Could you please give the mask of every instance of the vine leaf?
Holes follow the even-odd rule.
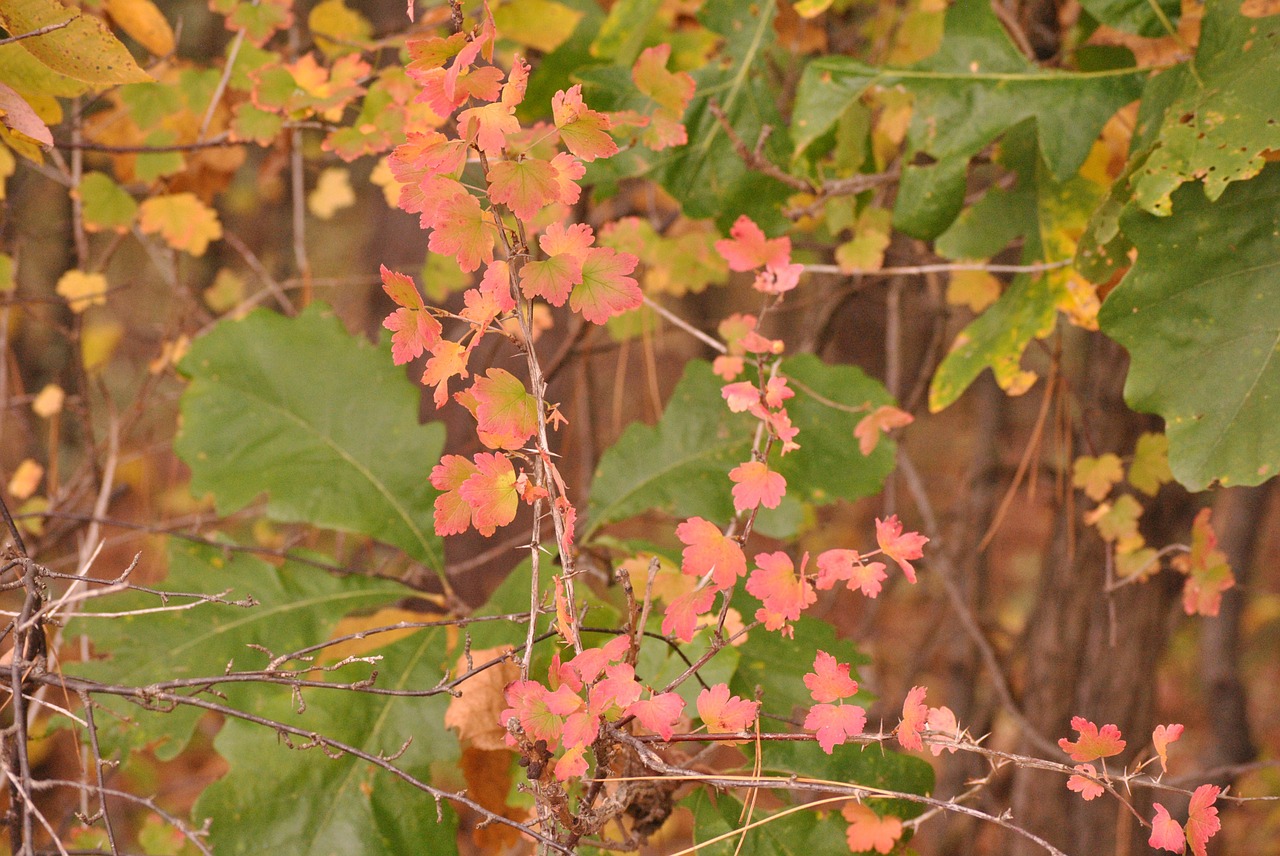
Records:
[[[429,483],[430,462],[440,458],[445,434],[441,424],[418,425],[416,418],[420,392],[393,364],[387,346],[374,347],[348,334],[328,311],[315,304],[293,320],[259,309],[241,320],[223,322],[194,343],[178,369],[192,381],[182,397],[182,425],[174,447],[192,471],[191,492],[212,494],[220,514],[232,514],[266,492],[265,513],[271,518],[363,534],[397,547],[441,573],[441,550],[428,522],[435,494]]]
[[[885,87],[901,86],[915,95],[915,109],[907,138],[906,166],[894,215],[894,226],[920,238],[936,238],[955,218],[963,204],[967,160],[1010,129],[1024,121],[1035,120],[1039,152],[1056,180],[1065,181],[1078,171],[1103,125],[1117,110],[1140,95],[1145,72],[1135,69],[1082,72],[1043,71],[1021,55],[1009,38],[985,0],[958,0],[946,12],[944,41],[936,54],[908,69],[873,68],[846,57],[825,57],[811,62],[802,74],[791,131],[798,153],[832,128],[843,112],[873,85]],[[928,165],[911,163],[923,159]]]
[[[161,589],[170,592],[214,592],[228,590],[227,600],[255,599],[257,605],[249,608],[210,604],[179,611],[104,619],[81,618],[71,624],[73,632],[88,634],[94,643],[95,660],[64,664],[66,672],[110,684],[146,686],[162,681],[224,674],[230,662],[236,670],[247,671],[264,667],[271,657],[248,646],[261,645],[280,655],[327,638],[342,617],[353,611],[373,609],[403,597],[410,591],[393,582],[355,577],[337,577],[290,561],[277,568],[247,554],[227,554],[219,548],[172,541],[168,550],[169,574]],[[186,706],[155,713],[140,712],[138,706],[101,695],[96,702],[125,715],[99,717],[100,732],[109,745],[137,749],[150,745],[161,760],[171,759],[184,749],[203,710]],[[121,612],[157,606],[156,597],[134,592],[85,601],[85,612]],[[227,704],[245,711],[259,712],[265,703],[263,687],[246,683],[219,685]],[[171,605],[184,602],[170,597]]]
[[[1132,208],[1121,219],[1121,227],[1139,249],[1136,263],[1103,304],[1099,317],[1102,330],[1129,350],[1131,361],[1125,391],[1126,401],[1136,410],[1156,413],[1165,419],[1171,469],[1176,479],[1190,490],[1201,490],[1212,483],[1256,485],[1276,474],[1280,457],[1280,352],[1280,306],[1274,299],[1280,273],[1280,167],[1271,166],[1253,180],[1231,184],[1216,202],[1209,201],[1199,183],[1184,185],[1172,195],[1174,213],[1166,219]]]

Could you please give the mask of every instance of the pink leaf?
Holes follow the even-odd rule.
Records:
[[[791,248],[789,236],[768,240],[762,230],[746,215],[741,215],[731,228],[730,238],[716,241],[715,248],[734,271],[747,271],[770,265],[777,267],[789,264]]]
[[[570,308],[582,314],[585,319],[597,324],[604,324],[611,317],[639,307],[643,302],[643,295],[636,280],[628,274],[634,271],[639,259],[630,253],[619,253],[612,249],[598,247],[588,250],[582,265],[582,280],[573,290],[570,297]]]
[[[879,562],[863,563],[857,551],[845,549],[833,549],[825,551],[817,557],[817,565],[819,570],[815,583],[818,590],[829,590],[839,581],[845,581],[850,590],[860,589],[866,597],[876,598],[882,589],[882,583],[887,577],[884,564]]]
[[[710,733],[740,732],[748,730],[755,721],[759,707],[759,702],[748,701],[731,694],[727,685],[722,683],[701,691],[696,701],[698,713]]]
[[[886,433],[893,429],[911,424],[915,418],[910,414],[895,407],[886,405],[877,408],[858,422],[853,435],[859,440],[859,452],[865,456],[870,455],[877,446],[882,432]]]
[[[880,816],[868,807],[856,802],[848,802],[842,810],[841,814],[850,824],[846,834],[849,850],[855,853],[873,850],[878,853],[889,854],[903,834],[902,822],[898,817],[890,815]]]
[[[1185,727],[1181,724],[1172,724],[1168,725],[1159,725],[1154,729],[1152,738],[1154,747],[1161,763],[1162,771],[1167,773],[1167,748],[1169,744],[1178,740],[1182,734]]]
[[[820,650],[815,654],[814,671],[803,676],[803,680],[815,702],[824,703],[838,701],[856,694],[858,690],[857,682],[850,677],[850,663],[838,663],[835,656]]]
[[[665,740],[669,740],[674,732],[674,726],[681,716],[685,702],[677,693],[670,692],[654,695],[648,699],[634,702],[625,709],[624,715],[634,715],[643,727],[658,734]]]
[[[715,589],[722,590],[733,588],[738,578],[746,575],[746,560],[738,541],[727,537],[713,524],[699,517],[693,517],[677,526],[676,535],[686,546],[682,554],[681,573],[700,578],[710,573]]]
[[[768,629],[778,629],[787,621],[797,620],[802,610],[816,601],[816,594],[809,582],[796,573],[791,559],[784,551],[768,554],[762,553],[755,556],[756,570],[752,572],[746,586],[746,591],[763,601],[766,623],[774,625]]]
[[[747,511],[761,505],[767,508],[776,508],[786,490],[786,479],[779,473],[770,471],[766,463],[759,461],[751,461],[739,465],[729,472],[729,479],[735,483],[732,493],[735,508],[739,511]]]
[[[1084,800],[1089,801],[1101,796],[1106,790],[1102,785],[1088,777],[1097,777],[1097,771],[1091,763],[1074,766],[1077,773],[1085,775],[1073,775],[1068,778],[1067,785],[1068,789],[1080,793]]]
[[[510,460],[504,455],[493,453],[480,453],[473,458],[478,471],[469,477],[458,490],[459,495],[472,507],[472,524],[482,535],[491,536],[498,526],[504,526],[514,520],[518,504],[518,496],[515,486],[515,474]]]
[[[883,553],[897,563],[910,583],[917,583],[916,573],[908,560],[922,558],[922,546],[930,540],[916,532],[902,533],[902,525],[897,516],[893,515],[885,521],[876,518],[877,541]]]
[[[926,723],[928,711],[923,702],[926,695],[926,687],[915,686],[909,691],[904,702],[901,721],[897,729],[897,738],[900,744],[906,749],[919,751],[923,749],[922,732]]]
[[[1154,803],[1156,814],[1152,821],[1152,830],[1148,844],[1154,848],[1167,850],[1180,854],[1186,851],[1186,839],[1182,827],[1172,819],[1165,807],[1159,803]]]
[[[814,731],[819,744],[828,755],[832,754],[835,746],[844,743],[849,736],[853,736],[863,733],[866,719],[864,709],[859,706],[846,704],[816,704],[808,711],[803,728]]]
[[[669,603],[665,612],[661,630],[664,635],[671,635],[681,642],[690,642],[696,633],[698,617],[709,611],[714,601],[716,589],[709,587],[694,590],[678,596]]]
[[[949,707],[942,706],[929,709],[926,721],[929,730],[936,733],[934,740],[941,736],[952,737],[959,741],[960,729],[954,713]],[[957,750],[957,746],[931,741],[928,746],[929,750],[934,757],[939,757],[944,750],[954,754]]]

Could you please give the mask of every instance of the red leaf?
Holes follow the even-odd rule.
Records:
[[[1189,806],[1189,816],[1185,828],[1186,839],[1194,856],[1206,856],[1207,841],[1221,829],[1217,808],[1213,805],[1222,790],[1217,786],[1206,784],[1198,787],[1193,793]]]
[[[572,255],[561,253],[541,261],[528,261],[520,269],[520,289],[528,299],[540,296],[553,306],[561,306],[569,296],[574,286],[582,282],[582,267],[580,261]]]
[[[817,565],[819,570],[815,583],[818,590],[832,589],[837,581],[845,581],[850,590],[860,589],[866,597],[876,598],[882,589],[882,583],[887,577],[884,562],[863,563],[857,551],[845,549],[833,549],[825,551],[817,557]]]
[[[1181,854],[1186,850],[1186,839],[1182,827],[1175,821],[1171,817],[1163,805],[1159,803],[1154,803],[1156,814],[1152,821],[1152,830],[1148,844],[1154,848],[1167,850]]]
[[[638,261],[637,257],[628,253],[619,253],[612,249],[596,247],[587,251],[582,267],[582,282],[573,289],[569,302],[572,309],[582,314],[585,319],[597,324],[603,324],[611,317],[639,307],[643,302],[643,295],[635,279],[628,275],[634,270]]]
[[[735,695],[731,695],[727,684],[721,683],[701,691],[696,701],[698,713],[710,733],[742,732],[748,730],[755,721],[758,713],[759,702],[745,700]]]
[[[902,533],[902,525],[897,516],[893,515],[885,521],[876,518],[877,541],[883,553],[897,563],[910,583],[916,583],[917,579],[914,569],[908,560],[922,558],[922,547],[930,539],[914,532]]]
[[[610,119],[602,113],[587,108],[582,98],[580,84],[558,92],[553,96],[552,105],[554,122],[567,149],[585,162],[590,162],[599,157],[607,157],[616,153],[619,148],[607,132],[611,127]]]
[[[1235,580],[1226,556],[1217,546],[1216,535],[1210,525],[1211,509],[1206,507],[1198,513],[1193,524],[1191,551],[1185,566],[1189,576],[1184,586],[1183,599],[1184,611],[1189,615],[1198,614],[1215,617],[1219,611],[1222,592],[1234,586]]]
[[[729,479],[735,483],[732,493],[735,508],[739,511],[747,511],[761,505],[771,509],[777,507],[786,491],[786,479],[779,473],[770,471],[766,463],[759,461],[751,461],[739,465],[729,472]]]
[[[1068,778],[1067,783],[1068,789],[1079,793],[1085,801],[1090,801],[1102,795],[1106,791],[1103,786],[1089,777],[1097,777],[1097,771],[1092,764],[1082,764],[1075,767],[1077,773],[1086,775],[1073,775]]]
[[[677,693],[670,692],[654,695],[648,699],[634,702],[626,708],[623,715],[634,715],[643,727],[658,734],[665,740],[669,740],[674,732],[674,726],[681,716],[685,703]]]
[[[880,816],[868,807],[856,802],[848,802],[842,810],[842,816],[850,823],[846,835],[849,848],[855,853],[873,850],[878,853],[887,854],[893,850],[903,833],[902,822],[898,817],[891,815]]]
[[[850,677],[851,664],[837,662],[835,656],[820,650],[816,654],[813,672],[804,674],[803,680],[815,702],[824,703],[838,701],[856,694],[858,690],[857,682]]]
[[[434,526],[436,534],[442,537],[467,531],[471,520],[471,507],[457,491],[478,469],[472,461],[460,455],[445,455],[433,469],[430,477],[431,485],[442,492],[434,501]]]
[[[1093,723],[1077,715],[1071,721],[1071,727],[1080,734],[1079,740],[1073,743],[1062,737],[1058,742],[1063,751],[1067,752],[1073,761],[1086,762],[1101,758],[1114,756],[1123,751],[1126,745],[1117,726],[1113,724],[1104,725],[1101,730]]]
[[[846,704],[815,704],[808,712],[803,727],[814,732],[819,744],[828,755],[832,754],[835,746],[844,743],[848,736],[854,736],[862,733],[865,727],[866,718],[864,709],[859,706]]]
[[[789,236],[768,240],[762,230],[746,215],[741,215],[731,228],[729,239],[722,239],[715,242],[716,249],[734,271],[748,271],[771,265],[777,267],[789,264],[791,248]]]
[[[926,687],[915,686],[909,691],[904,702],[901,721],[897,729],[897,740],[906,749],[919,751],[923,750],[922,732],[926,724],[928,713],[927,706],[923,703],[926,695]]]
[[[559,192],[558,176],[552,163],[534,158],[525,158],[517,161],[507,160],[492,164],[489,173],[489,197],[494,203],[507,205],[518,219],[525,220],[533,219],[542,209],[558,200]]]
[[[469,272],[477,270],[481,263],[493,261],[494,230],[476,198],[467,193],[457,193],[440,203],[438,210],[435,226],[429,238],[428,247],[431,251],[448,256],[456,256],[461,270]]]
[[[477,403],[475,414],[478,422],[477,428],[480,439],[489,449],[519,449],[538,428],[537,400],[528,393],[522,381],[506,370],[494,368],[487,371],[485,378],[477,379],[470,389]]]
[[[473,458],[478,471],[468,478],[458,490],[459,494],[472,508],[472,524],[485,537],[492,535],[496,528],[510,523],[515,517],[518,505],[518,494],[515,487],[515,474],[511,462],[504,455],[493,453],[479,453]]]

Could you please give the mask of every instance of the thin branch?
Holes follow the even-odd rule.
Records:
[[[0,46],[2,46],[47,34],[69,26],[75,18],[71,18],[62,22],[46,25],[32,31],[15,36],[8,37],[0,40]]]
[[[693,336],[720,354],[728,353],[728,347],[722,342],[699,329],[645,295],[643,298],[644,304],[675,326]]]
[[[1023,265],[997,264],[981,262],[957,262],[904,266],[893,266],[874,269],[847,269],[833,264],[804,264],[804,272],[851,276],[880,276],[909,275],[961,271],[982,271],[994,273],[1037,273],[1065,268],[1072,264],[1071,259]]]

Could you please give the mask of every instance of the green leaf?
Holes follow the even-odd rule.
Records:
[[[197,495],[212,493],[220,514],[227,514],[243,508],[265,491],[269,497],[264,512],[272,518],[359,533],[398,547],[442,574],[439,540],[430,530],[435,493],[428,481],[430,469],[443,450],[444,430],[439,423],[418,424],[419,391],[392,362],[387,344],[376,347],[348,334],[337,319],[315,303],[293,320],[261,309],[240,320],[220,322],[210,333],[195,341],[178,369],[192,381],[182,398],[182,425],[174,447],[192,471],[191,490]]]
[[[748,458],[756,420],[748,415],[729,412],[720,391],[724,384],[703,361],[690,361],[657,427],[633,424],[603,456],[593,481],[585,539],[604,525],[654,509],[676,517],[700,516],[724,522],[734,515],[728,471]],[[830,366],[807,354],[783,362],[782,372],[820,395],[825,402],[793,384],[796,396],[786,404],[793,423],[799,430],[800,449],[782,457],[775,454],[771,463],[788,481],[788,499],[817,506],[843,499],[852,500],[878,492],[894,463],[894,444],[885,442],[864,459],[852,439],[852,431],[862,414],[833,408],[828,402],[854,408],[893,403],[884,387],[852,366]],[[779,516],[774,518],[779,528],[769,533],[781,538],[794,533],[798,517],[787,523]],[[763,511],[758,521],[768,530],[768,517]]]
[[[289,747],[271,728],[230,718],[213,744],[231,767],[227,775],[204,791],[193,810],[197,820],[211,820],[211,845],[218,854],[276,854],[280,856],[399,856],[407,853],[456,854],[456,816],[445,802],[442,823],[438,823],[435,800],[384,770],[349,755],[331,759],[320,747],[303,750]],[[306,710],[299,714],[286,696],[263,713],[268,718],[340,741],[371,754],[395,757],[394,765],[422,781],[430,781],[432,762],[453,762],[458,756],[457,739],[442,725],[449,695],[409,698],[329,690],[308,694]],[[423,631],[377,651],[381,654],[379,686],[395,689],[430,689],[442,678],[446,650],[444,629]],[[292,737],[295,746],[305,744],[305,738]]]
[[[584,13],[554,0],[521,0],[513,3],[505,3],[493,10],[495,24],[499,33],[517,43],[545,53],[553,51],[564,43],[573,33]]]
[[[776,107],[776,92],[767,79],[769,71],[765,53],[774,41],[773,20],[777,10],[773,3],[759,3],[752,0],[710,0],[699,7],[699,22],[724,39],[718,58],[694,73],[696,93],[683,118],[690,142],[676,149],[659,167],[655,176],[681,204],[685,214],[693,218],[714,218],[725,234],[739,215],[747,214],[769,234],[775,234],[788,225],[779,210],[792,189],[746,165],[711,111],[712,100],[719,105],[731,127],[750,146],[754,146],[765,123],[778,130],[785,124]],[[775,163],[787,163],[791,157],[783,135],[775,133],[766,143],[763,155]]]
[[[84,206],[83,210],[86,226],[90,231],[109,230],[124,232],[131,226],[137,217],[138,205],[134,198],[105,174],[100,172],[90,172],[84,176],[77,191]]]
[[[1057,182],[1038,155],[1027,123],[1012,130],[1002,141],[995,160],[1017,173],[1017,183],[1010,189],[993,189],[969,209],[937,240],[939,251],[955,258],[984,258],[1003,248],[997,245],[1021,234],[1023,240],[1021,263],[1060,262],[1071,258],[1075,249],[1070,236],[1079,234],[1102,193],[1101,187],[1080,176]],[[1053,331],[1059,308],[1070,305],[1067,267],[1036,274],[1018,274],[998,300],[959,334],[931,382],[929,406],[934,413],[952,404],[984,369],[991,368],[999,385],[1011,394],[1023,393],[1035,381],[1035,375],[1023,369],[1021,360],[1028,343]]]
[[[638,56],[651,23],[661,4],[659,0],[621,0],[613,5],[590,47],[591,56],[625,66],[633,64]]]
[[[1280,462],[1280,364],[1276,343],[1280,338],[1280,275],[1280,167],[1272,165],[1255,179],[1230,185],[1215,203],[1197,183],[1173,192],[1173,215],[1163,219],[1133,208],[1121,219],[1121,227],[1138,249],[1137,262],[1104,303],[1099,318],[1103,331],[1126,347],[1132,357],[1124,395],[1135,410],[1157,413],[1165,419],[1171,469],[1176,479],[1190,490],[1201,490],[1213,483],[1255,485],[1274,475]]]
[[[42,35],[24,39],[17,44],[54,72],[102,88],[112,85],[151,80],[150,75],[139,67],[126,47],[112,35],[100,18],[70,9],[55,0],[8,0],[0,5],[0,21],[11,36],[17,36],[29,33],[49,25],[69,22],[66,26]]]
[[[1265,165],[1264,152],[1277,148],[1277,118],[1280,114],[1280,90],[1273,84],[1280,76],[1280,15],[1252,19],[1238,14],[1239,3],[1211,0],[1206,5],[1203,28],[1195,59],[1168,72],[1170,79],[1163,84],[1174,94],[1157,129],[1154,149],[1133,178],[1134,201],[1147,211],[1162,215],[1170,213],[1172,192],[1185,182],[1203,179],[1205,193],[1211,202],[1221,196],[1229,183],[1255,177]]]
[[[1176,24],[1180,16],[1181,4],[1176,0],[1082,0],[1081,5],[1098,22],[1116,29],[1152,38],[1176,34]]]
[[[803,72],[794,113],[795,140],[798,149],[821,136],[836,122],[842,111],[874,84],[881,87],[901,86],[915,95],[915,109],[908,134],[906,160],[912,162],[924,156],[936,163],[908,167],[895,211],[895,226],[921,238],[935,238],[958,212],[965,166],[970,158],[1007,131],[1025,120],[1035,119],[1039,151],[1056,179],[1063,182],[1078,171],[1103,125],[1121,107],[1138,97],[1146,73],[1133,69],[1080,72],[1043,71],[1020,54],[999,23],[986,0],[958,0],[947,10],[944,40],[938,53],[908,69],[875,69],[846,57],[825,57],[812,61]]]
[[[404,597],[409,590],[393,582],[355,577],[340,577],[290,561],[277,568],[255,557],[175,540],[169,544],[169,575],[160,589],[169,592],[227,592],[226,600],[255,599],[257,606],[201,605],[188,610],[108,618],[76,618],[69,630],[93,639],[95,660],[64,664],[66,672],[111,684],[146,686],[157,682],[223,674],[230,664],[243,671],[262,668],[272,657],[248,646],[261,645],[280,655],[326,639],[341,618],[352,611],[372,609]],[[153,745],[156,755],[164,761],[177,755],[187,744],[202,710],[182,705],[171,711],[145,712],[135,705],[102,695],[98,702],[128,717],[103,716],[97,721],[101,735],[111,744],[135,749]],[[85,613],[117,613],[160,606],[156,596],[128,591],[112,597],[85,601]],[[270,696],[286,691],[265,692],[261,685],[234,683],[218,686],[227,704],[248,711],[260,711]],[[187,602],[175,596],[170,604]]]
[[[697,852],[702,856],[734,856],[738,853],[746,853],[752,856],[811,856],[815,854],[848,853],[845,830],[848,825],[839,814],[840,803],[815,809],[802,809],[761,824],[740,835],[735,834],[713,844],[700,846]],[[694,811],[694,840],[701,842],[738,830],[744,825],[742,804],[727,793],[719,793],[713,797],[707,789],[700,789],[680,803]],[[763,811],[753,816],[753,820],[762,820]],[[739,847],[745,835],[745,847]]]
[[[763,750],[763,768],[767,771],[864,785],[926,796],[933,790],[935,778],[932,766],[922,758],[886,750],[882,746],[847,744],[837,747],[829,756],[815,743],[782,742],[765,744]],[[879,814],[891,814],[906,820],[920,815],[927,806],[920,803],[899,799],[875,801],[874,807]]]

